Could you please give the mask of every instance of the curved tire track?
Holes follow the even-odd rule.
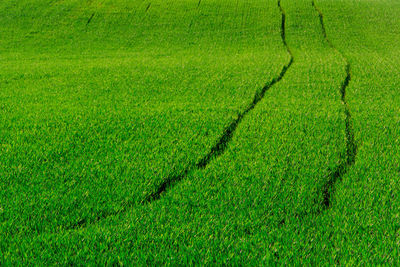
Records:
[[[357,145],[355,141],[352,118],[351,117],[351,113],[346,100],[346,91],[349,84],[351,80],[351,65],[348,60],[333,44],[330,40],[327,35],[324,21],[324,17],[322,12],[316,5],[314,0],[312,0],[312,5],[315,10],[318,14],[323,35],[325,40],[334,51],[342,57],[345,63],[345,68],[346,76],[341,85],[340,94],[341,92],[341,101],[345,111],[346,150],[345,158],[341,158],[340,163],[331,173],[322,188],[323,199],[318,213],[330,208],[332,200],[332,196],[335,192],[335,187],[338,181],[340,181],[347,172],[350,167],[355,164],[357,153]]]
[[[256,92],[252,101],[243,111],[239,113],[237,118],[230,123],[224,130],[222,135],[208,153],[195,164],[190,166],[178,174],[172,175],[168,177],[158,186],[156,190],[145,198],[142,202],[143,205],[149,203],[159,200],[162,196],[162,194],[166,192],[179,182],[188,176],[192,171],[206,168],[210,162],[224,153],[230,142],[239,124],[248,113],[255,108],[258,103],[262,100],[265,94],[269,89],[282,80],[288,70],[294,62],[294,57],[286,41],[286,32],[285,28],[286,22],[286,16],[281,4],[280,0],[278,2],[278,7],[281,13],[281,34],[282,42],[290,58],[288,63],[283,66],[279,75],[266,84],[261,90]],[[128,201],[119,211],[105,212],[100,213],[98,216],[92,219],[84,218],[66,227],[67,230],[71,230],[85,227],[88,225],[96,223],[109,217],[117,215],[125,212],[137,203]]]
[[[262,100],[266,92],[277,83],[281,81],[284,76],[293,63],[294,59],[293,55],[286,41],[286,33],[285,29],[286,21],[286,16],[281,4],[280,0],[277,2],[281,13],[281,35],[282,41],[290,57],[289,62],[285,65],[283,67],[279,75],[266,84],[260,91],[256,93],[252,101],[246,109],[239,113],[237,118],[228,125],[224,130],[222,135],[216,144],[211,148],[210,152],[206,155],[197,163],[193,166],[186,169],[180,174],[168,177],[158,188],[155,192],[147,197],[143,202],[144,203],[152,202],[160,199],[162,194],[186,177],[193,170],[206,168],[209,163],[214,159],[222,155],[228,146],[238,126],[242,120],[249,112],[255,108],[258,103]]]
[[[88,26],[94,17],[96,13],[97,12],[93,12],[89,18],[88,19],[86,24],[86,28]]]

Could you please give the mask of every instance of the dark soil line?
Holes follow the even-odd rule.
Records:
[[[352,118],[351,117],[351,113],[346,100],[346,90],[351,80],[351,66],[348,60],[333,44],[329,39],[327,35],[324,20],[323,14],[320,9],[316,5],[314,0],[313,0],[312,5],[318,14],[324,38],[331,48],[335,50],[344,60],[346,64],[345,70],[346,72],[346,76],[342,83],[340,91],[341,95],[341,100],[345,110],[346,144],[346,153],[345,157],[341,160],[340,164],[331,173],[322,188],[323,199],[322,204],[318,213],[330,208],[332,199],[332,195],[334,194],[337,182],[341,180],[343,176],[347,173],[348,169],[355,163],[357,154],[357,145],[355,141]]]
[[[209,153],[202,158],[199,162],[183,171],[182,173],[168,177],[158,188],[155,192],[147,197],[143,202],[144,203],[152,202],[160,199],[161,195],[178,182],[185,178],[190,172],[196,169],[204,169],[214,159],[220,156],[224,153],[230,142],[237,127],[245,116],[261,101],[268,90],[277,83],[281,81],[284,76],[293,63],[294,60],[293,55],[286,41],[286,30],[285,32],[286,16],[284,11],[282,8],[279,0],[278,2],[278,6],[281,12],[282,23],[281,24],[281,33],[282,41],[290,57],[289,62],[285,65],[283,67],[279,75],[266,84],[260,91],[255,94],[253,100],[245,110],[238,114],[238,117],[225,128],[222,135],[216,144],[211,149]]]
[[[89,18],[86,24],[86,26],[88,26],[92,20],[96,13],[94,11],[91,16]]]

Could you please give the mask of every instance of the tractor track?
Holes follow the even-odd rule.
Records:
[[[231,122],[224,130],[222,135],[217,142],[211,149],[209,153],[193,166],[189,167],[179,174],[168,177],[158,188],[155,192],[149,195],[142,203],[147,203],[155,201],[161,198],[161,195],[177,183],[185,178],[188,174],[197,169],[204,169],[214,159],[222,155],[228,146],[239,124],[248,113],[255,108],[258,103],[262,100],[265,94],[269,89],[282,80],[288,69],[290,68],[294,61],[293,55],[286,41],[286,32],[285,28],[286,22],[286,15],[281,5],[281,1],[279,0],[278,4],[281,14],[281,35],[282,41],[290,58],[289,62],[285,65],[283,67],[279,75],[266,84],[262,89],[255,94],[253,100],[246,109],[239,113],[236,119]]]
[[[202,2],[202,0],[199,0],[197,4],[196,9],[199,14],[200,10],[199,12],[200,9],[200,6]],[[188,29],[190,33],[192,28],[192,27],[194,23],[194,19],[195,20],[193,17],[190,23]]]
[[[94,11],[88,19],[86,25],[87,28],[88,26],[92,21],[92,20],[96,15],[96,11]],[[99,7],[100,7],[104,4],[104,0],[100,2],[98,6]],[[91,1],[93,0],[89,1],[89,3],[93,2]]]
[[[238,114],[237,118],[230,123],[224,130],[222,135],[208,153],[195,164],[188,167],[178,174],[175,174],[168,177],[160,184],[154,192],[145,197],[141,204],[144,205],[159,200],[165,192],[174,187],[179,182],[187,177],[192,171],[205,169],[212,160],[222,155],[228,146],[239,124],[248,113],[255,108],[258,103],[262,100],[265,94],[269,89],[282,80],[288,70],[294,62],[294,57],[286,41],[286,31],[285,27],[286,23],[286,15],[281,5],[281,1],[279,0],[278,3],[278,7],[281,13],[281,34],[282,42],[290,58],[287,64],[283,66],[279,74],[264,86],[261,90],[256,92],[251,103],[243,111]],[[91,224],[94,224],[109,217],[124,213],[130,208],[137,204],[136,202],[128,202],[118,211],[104,212],[100,212],[96,218],[84,218],[64,228],[67,230],[72,230],[86,227]]]
[[[147,13],[151,7],[151,1],[147,6],[145,10],[145,13]]]
[[[328,44],[345,62],[345,71],[346,75],[341,85],[340,91],[342,104],[344,108],[345,118],[346,146],[346,153],[343,158],[341,158],[339,165],[329,174],[327,179],[322,188],[322,203],[320,203],[320,207],[316,213],[319,213],[330,208],[332,203],[332,197],[335,192],[336,185],[348,171],[351,166],[353,166],[356,160],[357,152],[357,145],[355,141],[353,125],[351,114],[346,98],[346,91],[351,81],[351,65],[348,60],[333,44],[328,37],[325,26],[323,13],[316,5],[314,0],[312,0],[312,6],[318,14],[323,35],[325,40]]]
[[[88,26],[94,17],[96,13],[94,12],[93,12],[87,21],[86,26]]]

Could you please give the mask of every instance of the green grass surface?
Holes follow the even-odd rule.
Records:
[[[77,1],[13,0],[0,3],[0,204],[0,264],[189,264],[345,264],[398,263],[400,235],[399,190],[399,98],[400,4],[396,1],[316,0],[314,7],[311,0],[275,1],[182,0],[178,1]]]
[[[3,98],[2,127],[1,182],[2,187],[9,188],[1,196],[7,234],[52,232],[75,226],[124,209],[142,201],[168,176],[182,171],[206,155],[229,123],[252,99],[256,91],[261,89],[265,83],[278,73],[286,57],[279,35],[279,11],[256,1],[246,5],[212,2],[197,8],[197,1],[170,4],[162,1],[152,3],[152,8],[145,13],[145,3],[132,5],[129,1],[116,4],[112,1],[101,3],[90,24],[86,25],[87,10],[94,9],[95,2],[89,2],[84,5],[67,1],[43,4],[43,15],[33,14],[35,32],[43,36],[32,38],[11,39],[22,51],[10,47],[4,53],[7,57],[2,64]],[[14,18],[2,23],[8,25],[17,20],[15,31],[32,32],[23,18],[24,8],[37,5],[36,0],[22,4],[18,2]],[[70,44],[62,44],[60,40],[67,40]],[[227,12],[223,20],[220,12]]]

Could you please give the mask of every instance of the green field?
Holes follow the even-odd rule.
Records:
[[[83,0],[4,0],[0,5],[0,265],[269,265],[284,264],[343,265],[400,264],[400,0]]]

